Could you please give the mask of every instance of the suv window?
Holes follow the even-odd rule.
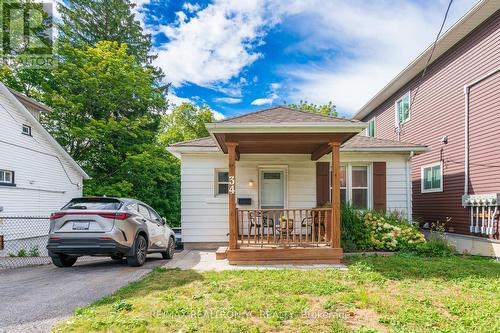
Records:
[[[150,211],[152,219],[156,221],[160,221],[161,219],[161,218],[158,213],[157,213],[152,209],[150,209]]]
[[[67,205],[62,208],[63,210],[68,209],[96,210],[119,210],[122,204],[119,200],[115,199],[107,198],[77,198],[79,199],[74,199],[70,201]]]
[[[143,205],[138,204],[138,210],[140,214],[148,219],[151,219],[151,216],[148,208]]]

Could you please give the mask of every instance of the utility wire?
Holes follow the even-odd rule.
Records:
[[[436,47],[438,41],[444,28],[453,0],[450,0],[449,2],[443,19],[439,30],[434,41],[433,45],[425,66],[420,77],[414,94],[412,98],[410,98],[410,104],[408,112],[410,115],[413,106],[415,102],[422,82],[424,78],[429,65]],[[398,126],[402,126],[404,124],[402,124]]]

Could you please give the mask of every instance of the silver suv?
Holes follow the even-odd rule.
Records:
[[[51,214],[49,238],[47,248],[54,264],[59,267],[68,267],[73,265],[79,256],[87,255],[96,256],[109,256],[115,260],[121,260],[124,256],[130,266],[143,266],[147,253],[161,253],[164,259],[169,259],[173,257],[175,248],[175,235],[164,219],[150,207],[144,203],[133,199],[102,197],[85,197],[73,199],[59,211]]]

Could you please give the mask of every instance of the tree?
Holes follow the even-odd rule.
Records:
[[[319,113],[325,115],[333,116],[337,116],[336,106],[331,101],[326,104],[321,105],[317,105],[312,103],[308,103],[307,101],[303,101],[301,100],[298,104],[294,103],[289,104],[285,103],[288,107],[308,112],[315,113]]]
[[[152,70],[137,63],[134,56],[127,54],[126,44],[106,41],[97,43],[95,47],[74,48],[69,44],[64,44],[60,50],[63,61],[52,72],[53,79],[44,85],[44,101],[55,110],[42,119],[48,129],[92,178],[85,183],[84,194],[133,197],[146,202],[154,207],[175,226],[179,221],[179,164],[158,142],[158,134],[161,118],[166,106],[166,101],[162,90]]]
[[[139,63],[144,64],[149,62],[152,58],[149,54],[152,45],[150,34],[145,34],[139,22],[135,18],[133,11],[135,5],[128,0],[70,0],[67,5],[63,4],[57,5],[61,13],[62,21],[59,28],[61,33],[61,38],[69,42],[73,47],[93,46],[102,41],[115,41],[120,44],[124,43],[128,45],[128,52],[136,57]]]
[[[126,44],[119,44],[115,42],[98,42],[95,47],[75,48],[68,44],[62,45],[60,49],[61,56],[64,60],[53,70],[52,79],[43,86],[44,101],[55,110],[44,120],[49,130],[76,160],[84,162],[82,156],[89,153],[89,148],[92,144],[88,136],[99,121],[105,122],[109,119],[119,120],[143,117],[150,120],[149,128],[153,133],[158,129],[159,115],[163,112],[166,105],[164,93],[151,69],[140,66],[135,60],[133,56],[127,54]]]
[[[163,116],[162,125],[163,130],[159,137],[160,141],[165,144],[170,144],[174,143],[208,136],[209,134],[205,127],[205,123],[213,122],[215,120],[212,112],[208,106],[204,105],[200,107],[189,103],[182,103],[181,105],[175,106],[170,114]]]

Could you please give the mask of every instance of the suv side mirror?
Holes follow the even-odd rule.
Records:
[[[167,223],[165,218],[163,217],[161,217],[160,222],[161,224],[166,225]]]

